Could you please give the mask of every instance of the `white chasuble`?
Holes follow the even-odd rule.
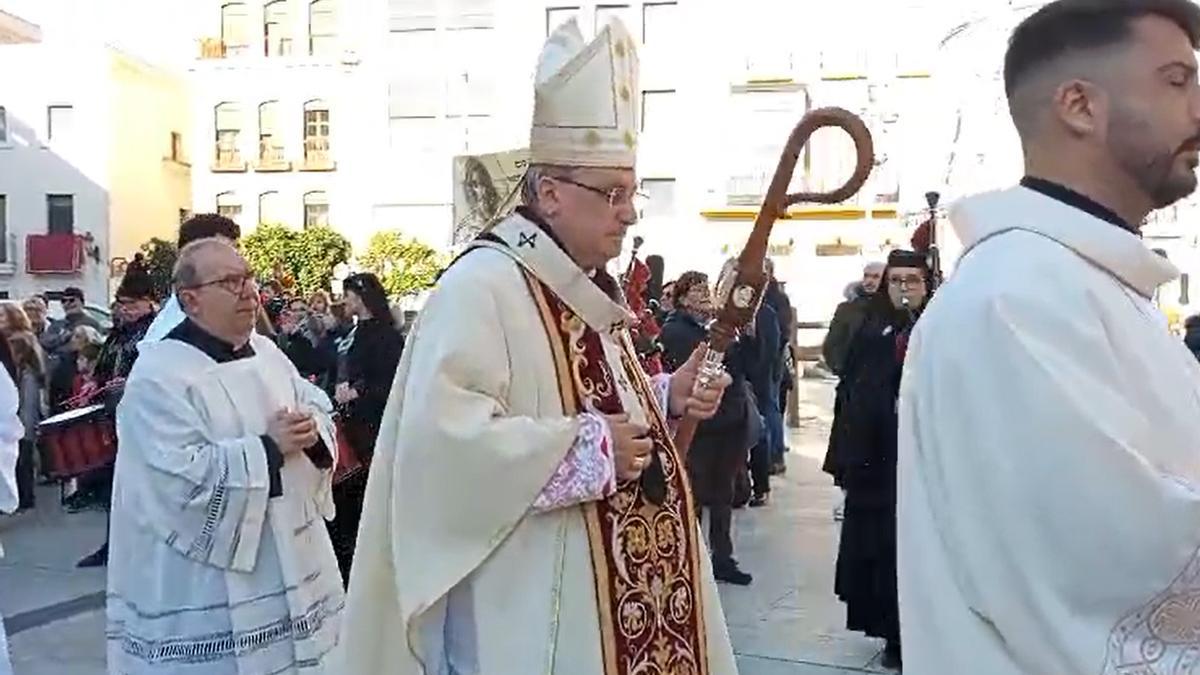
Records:
[[[605,295],[539,226],[515,214],[492,230],[496,242],[480,243],[446,272],[412,329],[383,421],[368,486],[348,602],[343,643],[347,675],[614,675],[641,672],[727,675],[737,673],[715,585],[674,449],[658,446],[668,486],[661,507],[646,502],[635,484],[626,486],[604,500],[544,512],[532,506],[576,440],[580,412],[616,407],[662,428],[662,414],[628,346],[625,309]]]
[[[333,674],[327,662],[337,641],[344,598],[337,564],[323,520],[332,519],[331,470],[318,470],[304,453],[286,457],[281,469],[282,496],[269,497],[269,470],[261,436],[267,432],[268,421],[280,408],[314,412],[325,447],[336,454],[330,403],[323,393],[302,379],[272,341],[256,335],[250,341],[255,356],[219,363],[195,347],[175,339],[143,344],[116,415],[119,445],[112,510],[108,594],[108,668],[115,675],[159,674],[202,675]]]
[[[1150,301],[1156,287],[1178,275],[1174,267],[1127,230],[1033,190],[1021,187],[964,200],[951,216],[967,252],[918,323],[910,341],[900,394],[898,497],[898,570],[905,671],[925,675],[1156,675],[1199,672],[1200,649],[1200,368]]]
[[[18,508],[18,496],[15,469],[18,458],[18,444],[24,433],[24,426],[18,416],[19,395],[13,380],[5,369],[0,368],[0,513],[10,513]],[[2,616],[0,616],[0,675],[12,675],[12,668],[9,658],[6,636]],[[0,546],[0,557],[3,557],[3,548]]]

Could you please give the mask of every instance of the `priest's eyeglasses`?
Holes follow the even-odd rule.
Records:
[[[235,295],[239,295],[245,292],[248,284],[253,284],[256,291],[257,289],[257,282],[253,272],[247,272],[243,273],[231,274],[220,278],[192,285],[187,288],[198,289],[211,286],[216,286],[229,293]]]
[[[568,178],[555,176],[550,179],[570,184],[583,189],[605,198],[610,208],[615,208],[628,205],[636,208],[640,206],[640,202],[647,200],[649,196],[636,190],[631,192],[623,187],[616,187],[606,190]]]

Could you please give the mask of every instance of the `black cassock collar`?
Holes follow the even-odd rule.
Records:
[[[255,353],[249,342],[238,348],[206,331],[198,325],[189,317],[167,334],[166,339],[171,339],[186,343],[198,349],[218,363],[223,363],[253,357]]]

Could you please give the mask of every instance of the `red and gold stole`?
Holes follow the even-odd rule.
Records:
[[[709,674],[701,581],[697,519],[686,473],[648,380],[640,366],[625,328],[619,331],[622,373],[614,373],[605,357],[600,334],[585,324],[560,298],[534,276],[525,271],[526,281],[537,305],[554,354],[564,410],[568,415],[590,410],[613,415],[623,411],[615,377],[625,377],[641,401],[666,481],[665,499],[660,507],[646,498],[638,481],[622,483],[610,498],[583,505],[593,565],[606,675],[705,675]]]

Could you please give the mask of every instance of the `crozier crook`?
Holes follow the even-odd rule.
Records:
[[[697,381],[698,386],[707,386],[722,375],[725,353],[743,328],[753,321],[761,304],[767,282],[765,264],[770,233],[775,222],[791,205],[803,202],[832,204],[842,202],[857,193],[865,183],[874,162],[873,142],[869,130],[860,118],[844,109],[830,107],[809,111],[791,132],[747,242],[737,259],[727,264],[719,277],[716,294],[717,315],[709,327],[708,347]],[[846,131],[854,142],[856,153],[856,163],[853,175],[839,188],[829,192],[813,192],[787,193],[801,151],[814,131],[826,127],[837,127]],[[687,414],[676,429],[675,444],[681,455],[685,455],[695,434],[698,419]]]

